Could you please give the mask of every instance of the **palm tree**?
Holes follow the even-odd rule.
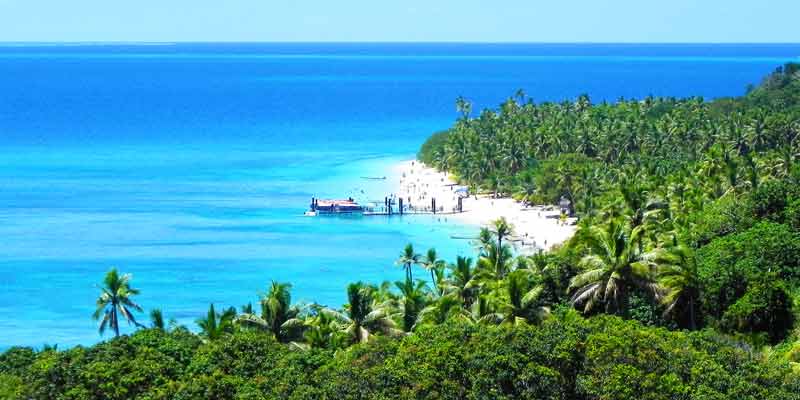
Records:
[[[499,218],[499,219],[492,221],[490,230],[492,234],[496,237],[497,241],[497,248],[502,249],[503,245],[502,240],[513,234],[513,226],[503,217]]]
[[[307,346],[314,348],[337,348],[346,344],[342,332],[344,326],[346,326],[347,322],[340,313],[332,309],[316,305],[311,305],[311,314],[305,321],[306,329],[303,336]]]
[[[209,309],[205,318],[201,318],[196,320],[197,325],[199,326],[201,331],[200,335],[209,341],[215,341],[227,334],[233,333],[234,329],[234,321],[236,317],[236,310],[232,307],[227,308],[221,313],[216,313],[213,303],[209,305]]]
[[[291,304],[291,284],[272,281],[269,289],[267,293],[261,297],[260,301],[261,309],[261,315],[256,315],[253,313],[244,313],[238,316],[236,321],[240,324],[268,331],[273,334],[276,339],[281,342],[287,342],[299,336],[303,328],[304,324],[297,318],[301,311],[300,307]]]
[[[467,120],[472,110],[472,106],[470,102],[463,98],[464,97],[459,96],[456,100],[456,109],[461,115],[463,120]]]
[[[528,205],[533,204],[534,198],[536,191],[535,175],[531,170],[527,170],[517,175],[517,194],[524,205]]]
[[[724,154],[724,158],[725,174],[728,179],[729,186],[728,191],[735,193],[737,193],[737,189],[740,184],[740,164],[735,157],[726,151]]]
[[[405,332],[410,332],[413,328],[420,312],[427,304],[430,297],[428,292],[426,291],[425,284],[422,280],[418,280],[416,284],[407,280],[394,282],[401,294],[402,322],[402,327]]]
[[[580,259],[579,266],[585,270],[572,278],[569,289],[575,291],[570,301],[576,306],[582,306],[585,312],[592,312],[598,305],[603,305],[606,312],[627,314],[628,308],[629,291],[632,285],[638,285],[654,291],[656,287],[652,284],[650,271],[646,263],[642,263],[636,242],[642,230],[638,227],[630,231],[626,230],[618,221],[612,220],[604,227],[589,227],[587,234],[580,235],[585,241],[585,246],[590,254]]]
[[[650,197],[649,189],[641,182],[645,179],[640,175],[634,175],[632,176],[623,176],[619,183],[621,193],[628,212],[627,216],[631,229],[635,228],[643,224],[648,215],[658,212],[667,208],[667,203]]]
[[[115,336],[119,337],[119,315],[121,314],[123,318],[127,320],[129,324],[133,324],[138,327],[143,326],[136,321],[133,311],[142,312],[142,308],[132,300],[132,297],[139,294],[139,290],[130,287],[130,281],[132,277],[130,274],[119,275],[117,268],[112,268],[106,275],[104,279],[103,286],[99,287],[102,292],[96,301],[97,308],[93,315],[94,320],[100,320],[99,332],[102,336],[108,326],[114,330]]]
[[[436,277],[442,275],[442,272],[445,266],[445,261],[438,258],[437,252],[434,248],[430,248],[427,252],[425,257],[422,261],[422,266],[430,272],[431,277],[432,289],[440,295],[441,295],[442,291],[440,287],[440,282],[437,281]]]
[[[400,256],[396,262],[396,264],[401,265],[405,269],[406,275],[406,280],[413,281],[412,273],[412,269],[413,265],[421,263],[421,256],[414,252],[413,245],[409,243],[405,247],[403,252]]]
[[[344,331],[350,336],[353,343],[359,343],[366,342],[369,338],[371,332],[381,332],[385,334],[391,334],[395,332],[394,325],[387,311],[382,307],[373,307],[372,288],[362,282],[357,282],[349,285],[347,289],[349,303],[345,306],[346,316],[342,316],[347,325],[344,327]]]
[[[463,321],[473,321],[470,312],[462,307],[461,301],[458,297],[451,295],[441,297],[435,302],[422,309],[418,316],[416,325],[423,325],[427,324],[434,325],[442,324],[451,319],[457,319]]]
[[[450,277],[445,284],[444,292],[454,294],[460,298],[465,309],[469,309],[476,298],[479,287],[478,275],[472,267],[472,259],[467,257],[457,256],[456,263],[449,266],[451,270]]]
[[[166,325],[163,318],[163,314],[161,309],[151,309],[150,314],[151,326],[153,329],[164,330]]]
[[[501,322],[513,325],[523,322],[537,323],[549,314],[549,308],[544,306],[539,305],[539,299],[543,291],[543,287],[539,285],[534,285],[531,276],[531,271],[527,270],[518,270],[509,274],[505,282],[505,287],[507,300],[500,308]]]
[[[488,274],[498,280],[503,279],[509,271],[509,260],[511,260],[513,256],[510,247],[507,245],[503,245],[503,247],[499,248],[494,243],[490,243],[487,250],[488,250],[486,255],[479,258],[477,263],[477,267],[482,273],[484,275]]]
[[[680,308],[687,313],[688,327],[691,331],[697,329],[698,323],[697,319],[701,285],[700,285],[696,260],[693,250],[685,245],[677,244],[667,248],[658,249],[646,255],[646,259],[651,260],[658,268],[657,272],[658,282],[663,290],[659,298],[666,307],[664,315],[675,314]]]
[[[480,256],[485,256],[488,254],[489,248],[493,243],[494,239],[493,238],[492,233],[487,227],[482,227],[479,232],[478,237],[476,241],[476,246],[478,250]]]
[[[495,293],[486,293],[478,296],[469,311],[472,319],[473,320],[483,324],[485,323],[498,324],[502,321],[502,314],[495,312],[495,300],[492,295]]]

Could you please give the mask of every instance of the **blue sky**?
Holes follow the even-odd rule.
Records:
[[[800,0],[451,0],[397,0],[393,1],[309,0],[0,0],[0,41],[378,41],[565,42],[800,42]]]

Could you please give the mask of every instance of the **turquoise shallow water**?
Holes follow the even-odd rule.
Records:
[[[211,302],[224,306],[254,301],[271,279],[293,282],[294,299],[340,306],[345,300],[345,284],[358,280],[373,282],[400,279],[403,275],[393,261],[408,241],[422,251],[434,245],[445,258],[471,253],[469,242],[449,239],[451,234],[468,235],[477,229],[427,217],[381,218],[302,218],[310,197],[382,197],[390,182],[363,180],[358,177],[388,175],[391,164],[411,157],[430,132],[448,127],[456,116],[453,100],[461,94],[476,102],[476,108],[497,104],[521,87],[536,100],[558,100],[588,93],[596,100],[655,95],[716,97],[738,95],[782,62],[800,57],[798,45],[659,45],[400,45],[373,44],[325,45],[187,44],[170,46],[0,46],[0,238],[0,349],[11,345],[88,344],[101,339],[90,316],[97,293],[96,285],[111,265],[134,274],[133,285],[143,291],[138,301],[147,309],[160,306],[167,317],[192,325]]]
[[[312,156],[282,152],[229,150],[210,156],[211,149],[157,152],[142,146],[116,150],[105,146],[102,151],[84,152],[78,149],[38,154],[29,148],[3,158],[2,175],[5,185],[0,236],[12,238],[13,246],[3,246],[0,332],[4,332],[4,345],[54,343],[67,345],[98,340],[94,322],[88,318],[97,291],[94,286],[111,265],[133,274],[135,287],[143,290],[139,300],[143,308],[162,307],[167,316],[190,325],[209,303],[237,306],[254,300],[271,279],[293,282],[295,300],[336,305],[343,304],[345,284],[357,280],[376,282],[401,278],[402,272],[392,263],[406,242],[414,242],[421,250],[432,244],[447,258],[470,252],[468,242],[448,239],[450,235],[475,229],[424,217],[302,217],[311,196],[377,198],[390,191],[389,181],[362,180],[363,175],[388,175],[399,157],[367,156],[354,159],[352,153],[316,153]],[[23,306],[25,317],[15,317]]]

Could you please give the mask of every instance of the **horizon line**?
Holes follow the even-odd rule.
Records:
[[[0,45],[12,44],[17,45],[168,45],[191,44],[341,44],[382,44],[386,45],[433,44],[519,45],[653,45],[796,45],[800,46],[800,41],[796,42],[716,42],[712,41],[706,42],[680,42],[660,41],[648,42],[624,41],[620,42],[614,41],[445,41],[331,41],[246,41],[224,40],[216,41],[196,40],[145,41],[129,40],[116,40],[106,41],[90,40],[68,41],[34,41],[30,40],[16,41],[10,41],[0,40]]]

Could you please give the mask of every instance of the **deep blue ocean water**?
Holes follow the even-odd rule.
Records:
[[[147,309],[161,306],[166,316],[191,326],[212,301],[220,307],[254,302],[271,279],[293,282],[294,299],[340,306],[345,300],[345,284],[358,280],[373,282],[402,279],[402,272],[393,262],[407,241],[415,244],[420,252],[433,245],[448,259],[472,252],[467,241],[450,239],[451,234],[469,234],[477,229],[427,217],[383,218],[302,218],[310,197],[382,196],[389,191],[388,182],[363,180],[361,176],[388,176],[391,163],[412,157],[429,133],[448,127],[456,116],[454,99],[462,95],[480,107],[495,106],[521,88],[536,101],[559,100],[587,93],[596,101],[652,95],[717,97],[741,95],[746,87],[786,61],[800,60],[799,45],[596,45],[334,44],[18,45],[0,46],[0,346],[56,344],[67,346],[101,340],[90,317],[98,291],[95,286],[111,265],[134,275],[133,286],[143,290],[138,301]]]

